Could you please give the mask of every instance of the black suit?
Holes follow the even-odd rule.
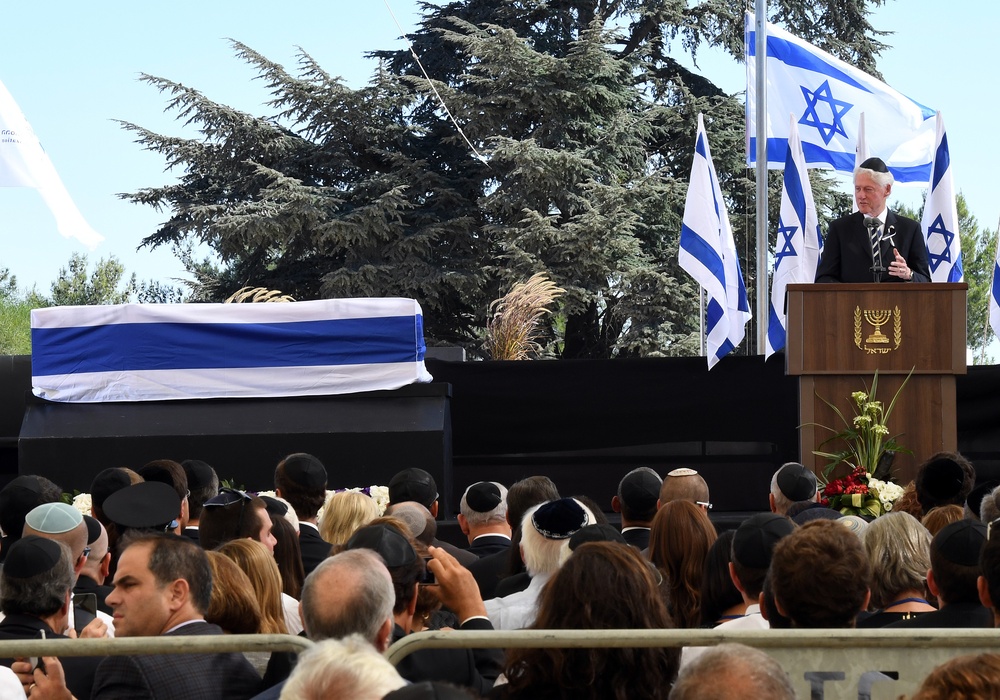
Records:
[[[62,664],[68,688],[78,700],[90,699],[96,670],[105,657],[78,657],[64,656],[59,658]],[[15,640],[41,639],[40,631],[44,629],[47,639],[68,639],[63,635],[57,634],[41,619],[30,615],[10,614],[0,621],[0,641]],[[0,659],[0,664],[9,668],[14,659]]]
[[[644,527],[631,527],[622,531],[622,535],[626,542],[640,551],[646,550],[649,546],[650,532],[650,528]]]
[[[502,552],[507,552],[511,544],[511,539],[502,535],[494,534],[487,534],[475,538],[467,549],[467,551],[474,554],[480,559],[486,556]]]
[[[484,695],[491,689],[503,666],[503,653],[497,649],[421,649],[400,660],[396,669],[404,679],[413,683],[423,681],[441,681],[472,689],[477,695]],[[486,618],[473,618],[460,625],[458,630],[493,630],[493,624]],[[404,637],[403,629],[394,624],[392,643]]]
[[[306,577],[325,559],[329,556],[332,546],[331,544],[322,539],[316,527],[306,523],[300,523],[299,530],[299,543]]]
[[[892,629],[901,628],[908,629],[931,628],[994,628],[994,617],[991,610],[977,603],[956,603],[944,605],[941,609],[887,625],[882,629]]]
[[[98,667],[92,695],[95,700],[245,700],[255,695],[260,688],[261,679],[248,660],[240,653],[202,653],[198,654],[179,654],[116,656],[107,657]],[[222,635],[221,629],[216,625],[198,621],[179,628],[165,636],[189,636]]]
[[[816,282],[870,283],[875,281],[872,270],[873,262],[871,240],[863,222],[866,215],[856,212],[837,219],[830,224],[825,242],[821,261],[817,269]],[[889,265],[894,260],[893,247],[904,258],[913,274],[912,282],[930,282],[930,272],[926,247],[920,224],[912,219],[900,216],[889,210],[883,228],[883,239],[881,243],[882,265],[886,270],[880,274],[879,282],[900,282],[905,280],[888,274]]]

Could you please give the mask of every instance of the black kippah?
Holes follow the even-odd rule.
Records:
[[[3,565],[3,576],[12,578],[25,579],[50,571],[57,565],[60,559],[61,550],[59,545],[56,541],[34,535],[30,535],[20,539],[12,545]]]
[[[294,483],[306,489],[326,488],[327,482],[327,473],[325,468],[318,458],[304,453],[299,453],[286,458],[284,466],[285,475]]]
[[[469,507],[474,511],[481,513],[487,513],[492,511],[501,503],[502,499],[500,490],[493,482],[479,482],[470,486],[466,494],[466,501]]]
[[[889,173],[888,169],[884,161],[877,157],[871,157],[862,162],[859,168],[870,170],[881,173]]]

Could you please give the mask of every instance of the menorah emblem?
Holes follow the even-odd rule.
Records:
[[[882,333],[880,329],[884,325],[889,321],[891,313],[890,310],[873,310],[867,309],[863,312],[866,320],[875,327],[875,331],[866,340],[867,343],[874,343],[889,344],[889,338]]]

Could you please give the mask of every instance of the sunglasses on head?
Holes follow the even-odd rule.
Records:
[[[242,525],[247,504],[252,500],[252,496],[243,491],[227,487],[223,487],[217,496],[205,501],[202,507],[211,509],[218,508],[227,508],[236,503],[240,503],[240,513],[235,532],[235,537],[238,539],[242,530]]]

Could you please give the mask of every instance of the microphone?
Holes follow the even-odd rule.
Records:
[[[882,224],[879,219],[869,216],[864,216],[864,226],[870,231],[875,228],[876,228]]]
[[[882,221],[876,217],[864,216],[864,225],[868,230],[872,245],[872,252],[873,266],[870,268],[873,274],[873,282],[881,282],[881,276],[885,271],[882,261],[881,243],[884,237],[884,232],[880,232],[877,239],[874,237],[874,233],[878,228],[882,226]]]

